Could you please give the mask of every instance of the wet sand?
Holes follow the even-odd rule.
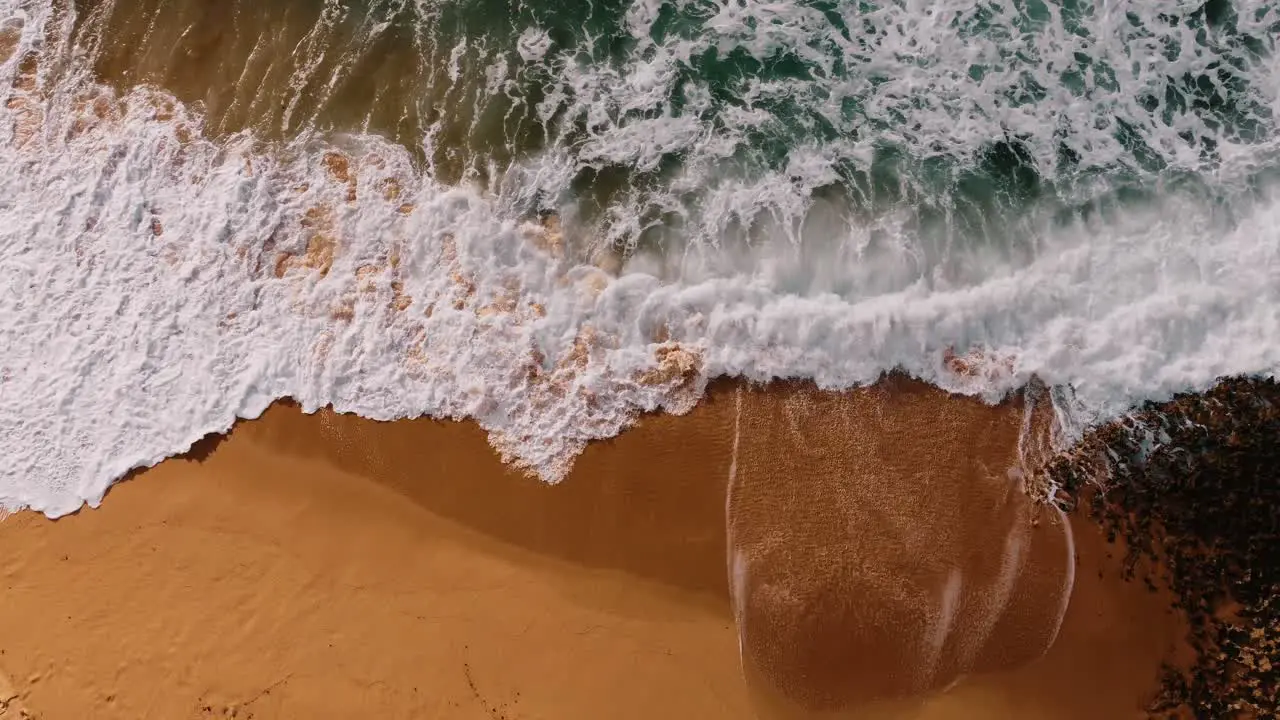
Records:
[[[1031,502],[1023,486],[1019,444],[1025,410],[1029,434],[1047,431],[1048,408],[1016,399],[994,408],[975,402],[942,402],[936,390],[893,376],[871,391],[835,395],[795,387],[779,388],[780,403],[757,393],[744,393],[738,460],[728,502],[729,555],[735,612],[748,658],[786,694],[814,708],[844,707],[879,698],[904,697],[947,687],[963,674],[1015,668],[1042,656],[1055,639],[1074,581],[1072,533],[1058,510]]]
[[[54,522],[24,512],[0,522],[0,666],[36,717],[169,718],[241,717],[642,718],[849,717],[820,711],[750,659],[743,682],[726,569],[725,499],[738,428],[738,478],[775,476],[786,489],[787,449],[750,429],[804,428],[786,419],[808,411],[810,423],[841,407],[843,421],[890,422],[891,456],[914,462],[969,456],[964,425],[981,416],[989,449],[1016,435],[1018,407],[990,408],[914,384],[875,387],[850,400],[784,384],[761,391],[723,382],[689,416],[651,416],[618,438],[590,446],[564,484],[548,487],[504,468],[474,424],[424,420],[381,423],[278,404],[261,417],[116,486],[101,507]],[[943,696],[861,708],[856,717],[965,718],[1134,718],[1156,688],[1158,667],[1182,633],[1165,597],[1120,579],[1120,556],[1092,525],[1075,521],[1073,597],[1048,655],[1013,670],[965,678]],[[827,433],[806,444],[812,455],[797,461],[813,468],[840,456],[841,434]],[[871,565],[903,550],[888,542],[858,550]],[[937,432],[939,416],[951,417],[951,431]],[[940,538],[934,521],[921,539]],[[825,587],[827,599],[851,590]],[[844,620],[827,612],[832,628]]]

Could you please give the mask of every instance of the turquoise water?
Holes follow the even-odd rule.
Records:
[[[1233,200],[1276,173],[1274,47],[1280,28],[1276,7],[1263,2],[1157,3],[1025,2],[960,3],[666,0],[554,3],[487,0],[349,3],[312,1],[191,10],[178,1],[111,7],[112,36],[141,17],[208,34],[187,42],[224,69],[222,82],[243,84],[257,34],[293,27],[298,40],[277,50],[294,61],[288,81],[251,87],[281,132],[365,129],[389,135],[415,151],[434,174],[453,182],[469,179],[502,189],[521,212],[573,210],[609,241],[624,247],[674,234],[703,244],[750,238],[753,226],[798,238],[813,198],[834,204],[848,223],[905,211],[920,244],[924,267],[938,266],[955,243],[990,244],[1009,254],[1028,253],[1040,228],[1173,190]],[[88,18],[105,4],[82,1]]]
[[[628,205],[631,226],[614,236],[630,241],[647,218],[705,219],[708,189],[766,178],[781,186],[779,199],[757,210],[798,221],[788,201],[818,193],[837,197],[855,213],[875,213],[907,204],[917,210],[922,225],[951,239],[987,238],[1030,211],[1085,212],[1176,186],[1212,186],[1223,164],[1222,149],[1257,148],[1262,166],[1274,159],[1273,77],[1268,71],[1280,27],[1274,7],[1220,2],[1184,9],[1172,4],[1014,3],[942,4],[823,2],[719,2],[582,3],[571,9],[549,4],[443,3],[438,14],[406,21],[434,47],[481,47],[467,56],[475,68],[506,61],[517,79],[479,102],[481,119],[472,132],[477,170],[493,159],[563,149],[577,162],[569,194],[603,216],[618,203]],[[710,240],[731,223],[703,229]]]

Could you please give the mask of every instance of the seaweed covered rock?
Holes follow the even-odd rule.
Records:
[[[1195,662],[1188,671],[1166,669],[1161,695],[1150,709],[1154,717],[1172,717],[1189,712],[1198,718],[1275,718],[1280,709],[1280,542],[1280,384],[1272,380],[1233,377],[1204,393],[1179,395],[1167,403],[1148,404],[1122,421],[1095,430],[1071,451],[1049,464],[1045,477],[1068,503],[1083,501],[1111,538],[1122,537],[1127,543],[1129,568],[1142,560],[1159,563],[1189,622]]]

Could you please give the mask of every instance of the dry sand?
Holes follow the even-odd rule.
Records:
[[[0,672],[0,719],[29,717],[30,715],[13,684],[4,674]]]
[[[884,602],[877,590],[847,574],[824,575],[801,545],[856,554],[862,567],[905,569],[960,567],[968,597],[991,597],[990,559],[1014,537],[1031,549],[1011,574],[1018,598],[992,613],[964,600],[932,680],[943,683],[963,665],[1013,666],[1049,643],[1040,618],[1053,617],[1068,559],[1064,527],[1050,518],[1028,530],[1019,495],[964,494],[958,482],[1002,476],[1012,457],[1022,412],[1015,404],[993,409],[913,383],[893,382],[839,397],[785,384],[761,390],[721,382],[689,416],[651,416],[617,439],[590,446],[564,484],[547,487],[503,467],[474,424],[424,420],[382,423],[279,405],[231,434],[118,484],[101,507],[55,522],[24,512],[0,523],[0,663],[21,702],[41,718],[751,718],[819,717],[801,688],[815,676],[787,674],[804,663],[783,653],[762,664],[759,643],[747,634],[749,682],[743,682],[726,572],[726,494],[738,428],[738,465],[730,517],[738,540],[772,534],[792,543],[784,575],[793,586],[821,587],[817,627],[835,628],[819,686],[857,677],[867,657],[851,657],[839,639],[850,617],[830,610]],[[1076,523],[1076,583],[1058,638],[1046,656],[1013,670],[965,678],[944,695],[865,710],[857,717],[964,718],[1136,718],[1181,630],[1166,597],[1119,579],[1119,555],[1091,525]],[[876,476],[925,484],[938,494],[889,493],[879,518],[916,511],[929,521],[906,534],[856,533],[857,542],[840,540],[803,511],[824,488],[858,496]],[[960,661],[955,649],[979,634],[995,661]],[[796,639],[785,623],[765,634],[764,647]],[[974,632],[994,616],[997,630]],[[1005,523],[973,523],[984,513]],[[0,717],[19,717],[15,702]]]

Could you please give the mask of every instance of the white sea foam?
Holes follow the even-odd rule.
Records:
[[[40,4],[0,0],[0,16],[21,19],[19,47],[0,67],[0,88],[10,88],[0,113],[0,505],[60,515],[100,501],[109,484],[131,468],[151,465],[283,397],[378,419],[423,415],[476,419],[506,458],[555,482],[588,440],[617,434],[642,410],[686,410],[713,376],[810,378],[825,388],[848,388],[897,367],[952,390],[995,397],[1035,376],[1074,388],[1076,417],[1091,421],[1121,412],[1135,401],[1206,386],[1221,375],[1274,372],[1280,365],[1280,195],[1263,189],[1226,219],[1214,200],[1182,190],[1072,224],[1044,225],[1033,256],[1016,260],[977,249],[956,253],[981,272],[921,274],[911,227],[891,213],[849,225],[836,207],[825,216],[810,190],[823,184],[828,149],[798,147],[784,176],[722,178],[701,207],[715,229],[761,204],[786,210],[754,230],[800,241],[719,245],[691,240],[683,251],[637,251],[617,274],[595,267],[567,208],[565,233],[531,222],[508,193],[441,184],[413,166],[408,150],[372,135],[306,133],[288,142],[266,142],[246,132],[216,141],[203,138],[200,114],[151,88],[122,95],[91,82],[77,63],[44,63],[30,84],[19,77],[25,52],[71,59],[69,17]],[[695,146],[709,159],[721,137],[699,133],[675,116],[638,123],[605,122],[581,151],[643,165],[665,146]],[[730,32],[746,7],[771,29],[743,42],[794,46],[808,16],[766,17],[776,5],[730,2],[714,20]],[[507,183],[562,188],[574,165],[555,147],[507,175]],[[654,65],[594,101],[640,107],[665,70]],[[951,348],[985,347],[990,372],[961,376],[947,370],[943,354]],[[903,101],[903,106],[960,143],[976,129]],[[1256,170],[1266,149],[1226,148],[1225,174]],[[566,95],[587,103],[608,78],[580,73]],[[552,57],[545,36],[530,32],[519,42],[522,55]],[[628,21],[643,26],[648,3],[637,3]]]

